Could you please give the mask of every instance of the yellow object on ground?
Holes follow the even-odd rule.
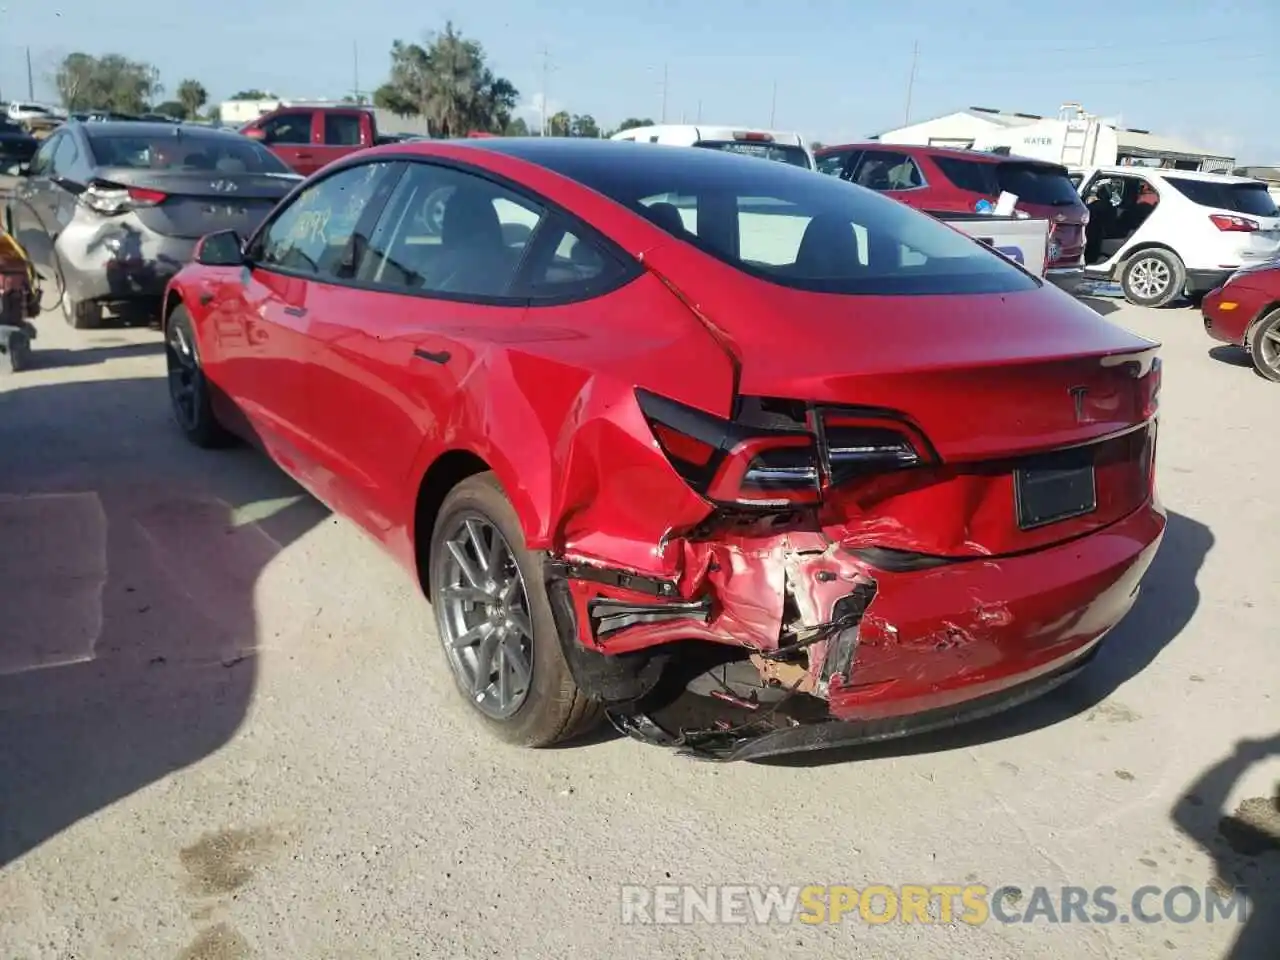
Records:
[[[27,275],[30,289],[34,290],[37,285],[37,275],[33,265],[16,239],[0,227],[0,272],[16,272],[16,268],[21,267]]]

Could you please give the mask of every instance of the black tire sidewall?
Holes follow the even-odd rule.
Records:
[[[561,740],[576,697],[581,697],[564,657],[545,584],[542,555],[527,550],[518,517],[494,475],[490,471],[467,478],[447,495],[436,518],[429,550],[429,589],[442,655],[456,687],[473,712],[504,741],[523,746],[541,746]],[[442,609],[438,603],[440,562],[452,521],[461,513],[476,513],[488,519],[505,538],[524,580],[533,633],[530,690],[522,706],[509,718],[500,720],[484,714],[474,704],[451,665],[443,647],[445,634]]]
[[[1248,341],[1248,349],[1254,368],[1258,375],[1272,382],[1280,382],[1280,372],[1272,370],[1266,366],[1261,353],[1261,341],[1264,330],[1280,328],[1280,309],[1275,309],[1262,317],[1253,327],[1249,334]]]
[[[1121,284],[1126,300],[1136,305],[1152,308],[1158,308],[1166,306],[1181,296],[1186,282],[1185,268],[1180,258],[1168,251],[1160,249],[1143,250],[1135,255],[1126,263],[1121,276]],[[1130,279],[1133,269],[1141,262],[1153,259],[1163,262],[1170,272],[1170,283],[1165,292],[1155,298],[1143,298],[1134,293],[1131,286]]]
[[[181,329],[190,344],[195,364],[195,423],[191,425],[184,423],[179,417],[170,387],[169,400],[173,419],[185,436],[198,446],[207,447],[221,446],[227,441],[228,435],[216,418],[212,410],[208,384],[201,364],[198,344],[195,337],[189,314],[184,306],[180,305],[173,310],[165,327],[165,338],[166,366],[174,361],[169,357],[171,331],[176,327]]]

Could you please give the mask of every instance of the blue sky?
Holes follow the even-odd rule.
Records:
[[[1177,0],[1160,3],[1013,3],[930,0],[890,0],[881,4],[845,0],[605,0],[592,4],[550,0],[453,0],[443,3],[378,0],[328,5],[310,0],[225,0],[163,4],[138,0],[0,0],[0,96],[26,96],[25,46],[30,45],[38,97],[51,97],[50,74],[70,51],[123,54],[155,64],[170,91],[186,76],[201,80],[216,100],[253,85],[290,96],[341,96],[353,87],[353,45],[358,51],[360,87],[371,89],[385,78],[392,39],[418,40],[451,17],[463,32],[483,43],[495,70],[515,82],[528,108],[536,104],[543,85],[543,48],[548,51],[547,93],[551,107],[592,114],[605,126],[630,115],[661,117],[665,65],[667,118],[759,125],[768,123],[776,83],[775,125],[827,142],[854,139],[903,122],[913,41],[920,45],[910,116],[918,120],[972,105],[1052,115],[1063,101],[1080,101],[1092,112],[1217,150],[1228,150],[1243,162],[1280,163],[1280,61],[1273,52],[1280,35],[1280,1],[1220,0],[1210,5]]]

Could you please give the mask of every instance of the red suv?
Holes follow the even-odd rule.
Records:
[[[1069,291],[1083,277],[1084,228],[1089,216],[1064,167],[1046,162],[962,149],[915,145],[867,143],[825,147],[815,152],[818,171],[885,193],[910,206],[935,215],[980,212],[1006,191],[1018,196],[1017,208],[1032,216],[1047,218],[1050,223],[1046,278]]]

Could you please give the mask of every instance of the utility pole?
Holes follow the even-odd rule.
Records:
[[[542,80],[541,105],[541,118],[540,135],[544,137],[548,135],[548,115],[547,111],[548,97],[548,78],[550,69],[548,48],[544,45],[542,51]]]
[[[28,99],[34,101],[35,97],[34,90],[33,74],[30,47],[26,46],[26,61],[28,85]]]
[[[668,64],[664,62],[663,71],[661,105],[661,123],[665,123],[667,115],[668,83]]]
[[[772,87],[771,104],[769,126],[771,130],[775,127],[777,88],[777,81],[775,80]]]
[[[358,46],[357,42],[353,41],[353,89],[352,94],[356,103],[362,103],[363,101],[360,89],[359,78],[358,55]]]
[[[916,74],[918,54],[918,41],[914,41],[912,57],[907,89],[904,124],[909,124],[910,122],[913,88]]]

